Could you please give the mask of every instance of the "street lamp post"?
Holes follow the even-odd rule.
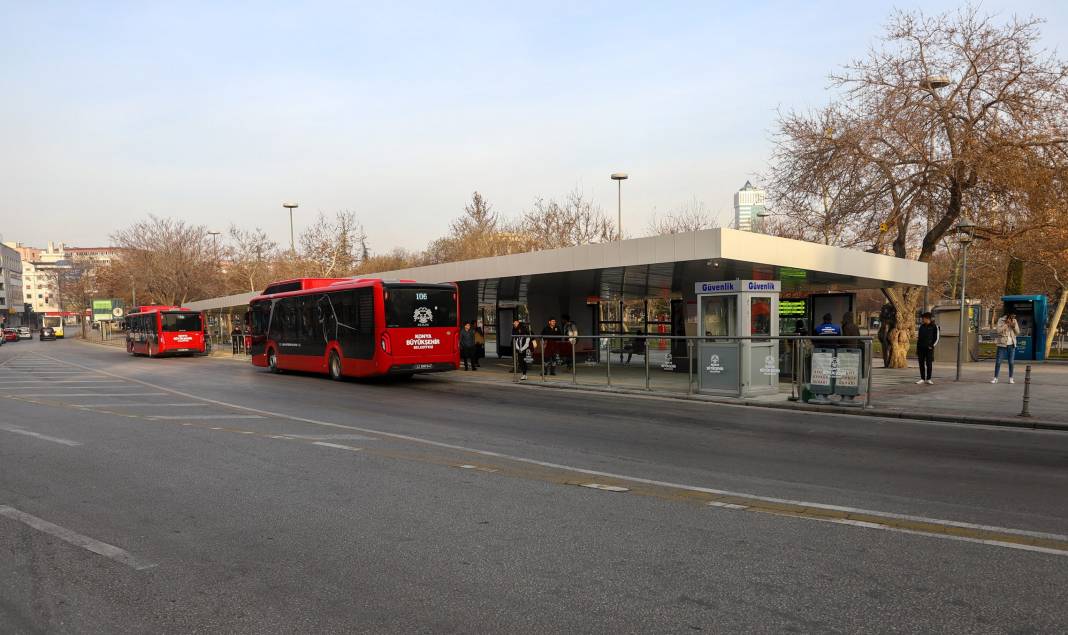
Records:
[[[213,243],[213,254],[215,261],[217,267],[219,258],[218,260],[217,237],[222,233],[217,231],[208,231],[207,233],[212,237]]]
[[[974,239],[975,225],[965,220],[958,224],[957,229],[961,234],[959,239],[962,249],[961,283],[960,306],[959,337],[956,364],[956,374],[955,381],[959,382],[961,378],[962,366],[967,344],[967,318],[966,293],[967,261],[968,246]]]
[[[611,179],[617,181],[617,240],[621,241],[622,237],[621,208],[621,187],[622,181],[628,179],[628,174],[620,172],[611,174]]]
[[[291,252],[295,254],[295,245],[293,219],[293,210],[300,206],[296,203],[283,203],[283,207],[289,210],[290,229],[291,247]]]

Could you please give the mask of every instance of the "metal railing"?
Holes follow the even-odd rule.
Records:
[[[543,380],[555,375],[558,366],[569,366],[572,384],[579,385],[579,365],[590,368],[589,378],[595,375],[604,378],[597,385],[613,386],[613,355],[619,355],[618,367],[630,367],[629,361],[636,356],[642,357],[644,390],[654,391],[652,358],[659,353],[667,362],[659,367],[680,373],[671,352],[676,342],[685,341],[686,394],[695,394],[696,352],[700,343],[736,343],[740,352],[744,342],[757,343],[780,342],[780,358],[785,354],[788,360],[786,372],[778,368],[781,390],[784,376],[790,387],[789,400],[802,400],[813,349],[818,348],[842,349],[860,348],[862,357],[861,366],[862,372],[856,388],[864,394],[863,407],[871,407],[872,387],[873,335],[853,336],[677,336],[652,333],[648,334],[554,335],[512,334],[512,364],[513,382],[518,382],[527,375],[520,372],[521,355],[529,372],[531,362],[541,371],[537,375]],[[833,403],[857,403],[851,399]],[[584,342],[591,342],[593,346],[579,346]]]

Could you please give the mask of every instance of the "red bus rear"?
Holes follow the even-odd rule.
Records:
[[[204,354],[205,347],[204,319],[202,313],[179,307],[165,306],[142,306],[134,313],[128,314],[125,320],[127,328],[127,351],[132,354],[153,357],[168,355],[183,355]]]
[[[247,322],[252,327],[249,342],[253,364],[274,371],[291,370],[329,374],[333,378],[412,374],[453,370],[459,367],[458,334],[458,293],[454,284],[425,284],[412,281],[386,282],[376,279],[304,279],[269,285],[264,294],[251,299]]]

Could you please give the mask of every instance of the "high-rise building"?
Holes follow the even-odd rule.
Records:
[[[765,191],[753,185],[748,179],[744,186],[738,191],[734,193],[735,228],[744,231],[759,231],[761,219],[765,207],[766,195]]]
[[[0,244],[0,323],[7,323],[11,315],[23,312],[23,294],[22,261],[20,253],[16,249],[4,244]]]

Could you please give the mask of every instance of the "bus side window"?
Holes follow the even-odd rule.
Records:
[[[367,359],[373,358],[375,351],[375,324],[374,301],[374,289],[370,287],[356,289],[353,310],[356,318],[357,328],[354,346],[356,357]]]

